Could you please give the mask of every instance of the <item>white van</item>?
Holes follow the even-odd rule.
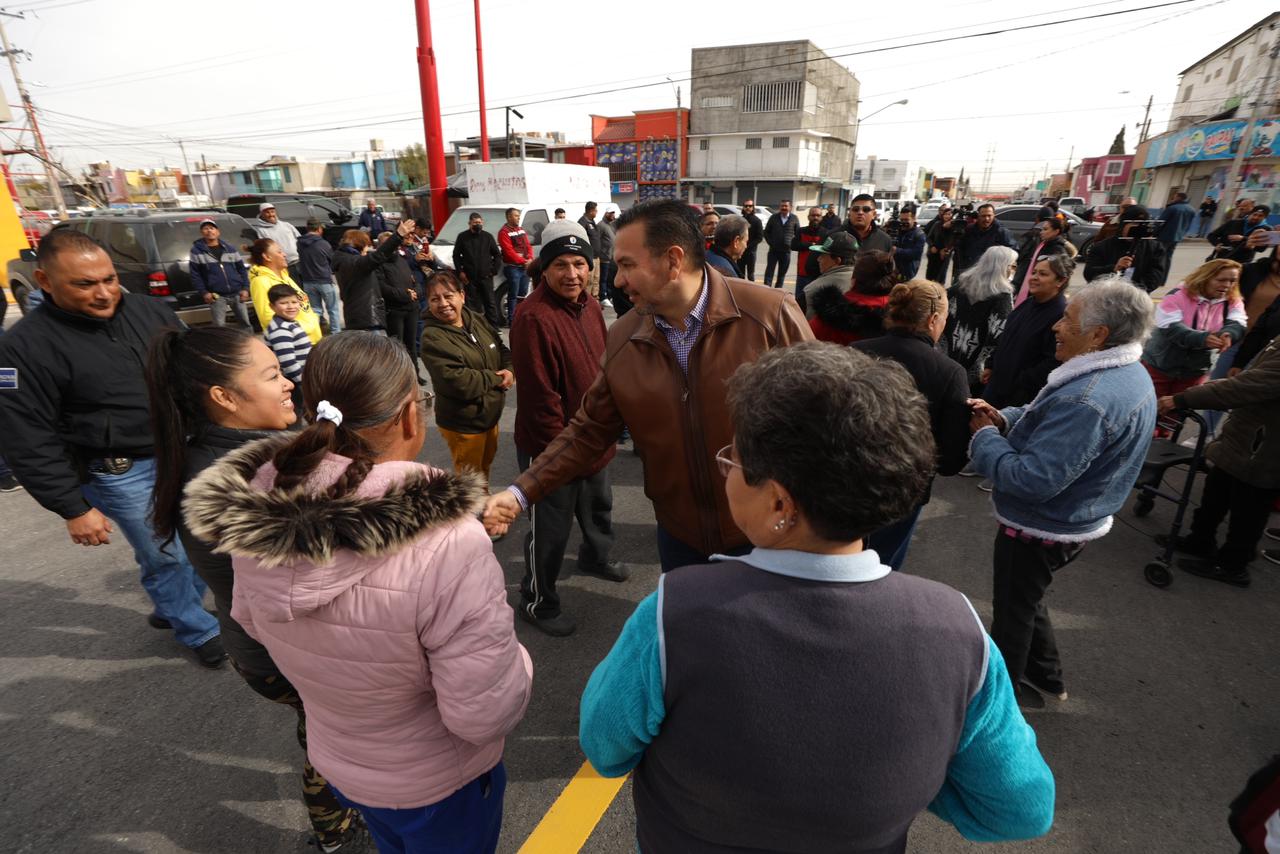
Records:
[[[548,206],[515,203],[507,205],[489,204],[469,204],[461,206],[452,212],[432,243],[437,259],[446,266],[452,268],[452,254],[458,235],[467,230],[471,215],[476,212],[483,216],[483,228],[497,239],[499,231],[506,222],[506,209],[517,208],[521,213],[520,224],[528,235],[536,256],[541,243],[542,230],[555,218],[555,209],[564,208],[566,219],[576,222],[583,214],[586,201],[558,203]],[[618,206],[612,203],[597,203],[597,223],[602,219],[605,212],[612,209],[616,215],[621,212]]]

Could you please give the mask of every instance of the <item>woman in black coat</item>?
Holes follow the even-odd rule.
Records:
[[[954,210],[949,206],[941,206],[938,211],[937,215],[929,224],[925,230],[927,248],[926,259],[925,278],[945,285],[952,254],[965,228],[964,219],[957,220],[954,215]]]
[[[293,384],[281,372],[275,355],[262,341],[235,327],[204,326],[188,330],[165,329],[151,344],[147,362],[147,381],[156,454],[156,480],[153,515],[156,534],[168,543],[177,535],[195,570],[213,594],[222,642],[237,672],[253,690],[266,699],[293,708],[297,716],[296,738],[303,749],[302,790],[316,844],[323,850],[370,845],[368,833],[355,810],[343,806],[326,780],[306,759],[305,712],[298,692],[278,669],[268,652],[230,615],[235,578],[231,556],[214,552],[216,544],[198,540],[188,529],[179,506],[185,485],[223,455],[289,428],[298,419],[292,400]]]
[[[964,370],[936,347],[948,319],[947,295],[939,283],[921,279],[895,285],[889,296],[883,336],[856,342],[850,346],[874,357],[891,359],[902,365],[912,376],[918,389],[928,403],[931,428],[937,450],[937,472],[945,476],[957,474],[967,461],[969,409],[966,402],[969,390]],[[868,546],[875,550],[883,563],[895,570],[901,569],[920,512],[929,499],[931,493],[927,489],[921,501],[908,516],[872,534]]]
[[[1025,299],[1025,285],[1033,262],[1040,257],[1052,254],[1065,254],[1071,257],[1077,253],[1067,243],[1065,219],[1060,215],[1043,221],[1028,232],[1019,248],[1017,267],[1013,279],[1015,294],[1015,301],[1019,303]]]
[[[381,288],[381,281],[376,272],[377,268],[393,259],[402,242],[414,229],[414,220],[404,218],[395,233],[373,252],[369,234],[355,229],[346,230],[331,262],[336,277],[343,306],[344,328],[352,330],[385,330],[387,325],[386,307]]]
[[[983,377],[986,385],[981,397],[997,409],[1030,403],[1045,384],[1049,373],[1060,364],[1055,356],[1056,342],[1053,327],[1066,311],[1065,292],[1074,268],[1074,262],[1066,255],[1050,255],[1040,259],[1034,264],[1028,286],[1028,298],[1010,314]]]
[[[412,357],[417,350],[418,298],[417,283],[411,263],[401,250],[397,250],[390,260],[375,269],[385,307],[387,335],[402,343]],[[379,247],[390,241],[392,235],[379,236]]]

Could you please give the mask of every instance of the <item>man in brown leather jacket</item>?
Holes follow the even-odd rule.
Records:
[[[617,440],[626,424],[644,466],[645,493],[654,504],[659,552],[663,570],[706,561],[712,553],[745,553],[750,545],[732,520],[714,457],[717,451],[734,441],[726,398],[726,379],[742,364],[752,362],[766,350],[813,338],[809,326],[792,297],[777,290],[726,277],[704,264],[704,246],[698,220],[680,200],[653,200],[635,205],[618,220],[614,256],[617,269],[615,283],[636,306],[609,329],[603,366],[571,422],[506,490],[495,493],[486,505],[485,522],[491,533],[503,532],[520,511],[566,483],[582,476]]]

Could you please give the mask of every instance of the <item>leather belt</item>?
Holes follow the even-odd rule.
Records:
[[[128,457],[103,457],[89,460],[86,465],[89,471],[98,474],[120,475],[129,471],[134,466],[134,458]]]

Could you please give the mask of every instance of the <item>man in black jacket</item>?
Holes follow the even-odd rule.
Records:
[[[892,238],[875,223],[876,210],[874,197],[866,193],[855,196],[851,203],[843,229],[854,237],[860,253],[874,250],[885,252],[891,255],[895,254],[895,246]]]
[[[598,208],[594,201],[588,201],[584,207],[584,215],[579,218],[578,222],[586,232],[595,257],[600,258],[601,246],[599,231],[595,221]],[[599,298],[599,287],[600,265],[595,263],[592,268],[587,290],[591,296]]]
[[[764,282],[765,286],[782,287],[789,267],[792,242],[799,227],[799,219],[792,213],[790,200],[781,200],[778,211],[770,217],[764,228],[764,239],[768,247]],[[777,272],[776,286],[774,282],[774,274],[776,268]]]
[[[985,202],[977,208],[977,221],[967,227],[959,241],[955,256],[955,275],[956,279],[966,269],[971,266],[992,246],[1004,246],[1016,248],[1013,240],[1001,224],[996,221],[994,206]]]
[[[386,308],[386,327],[388,336],[403,343],[408,353],[413,357],[416,351],[418,292],[412,262],[407,258],[403,243],[388,263],[379,266],[376,271],[379,278],[380,289]],[[385,231],[378,239],[377,243],[380,248],[394,236]]]
[[[457,236],[453,252],[453,265],[466,289],[466,305],[480,313],[496,328],[501,326],[501,319],[498,313],[493,291],[492,280],[501,268],[502,262],[501,251],[494,237],[485,230],[483,217],[479,212],[470,214],[468,231],[461,233]]]
[[[1117,235],[1094,243],[1090,248],[1084,271],[1085,280],[1090,281],[1103,276],[1115,273],[1150,292],[1163,285],[1166,279],[1168,261],[1164,248],[1154,235],[1140,236],[1143,223],[1150,219],[1149,211],[1141,205],[1135,204],[1125,209],[1119,219],[1119,231]]]
[[[298,241],[300,284],[310,301],[311,305],[323,324],[327,321],[326,334],[335,334],[342,330],[337,289],[333,281],[332,268],[333,249],[323,234],[324,221],[312,217],[307,222],[307,231]]]
[[[155,605],[148,622],[157,629],[173,629],[177,640],[195,651],[202,665],[216,669],[225,659],[216,619],[202,607],[205,584],[198,579],[179,542],[158,544],[149,518],[156,477],[145,372],[151,336],[162,328],[181,325],[169,307],[149,296],[123,293],[108,253],[84,232],[66,227],[55,229],[39,243],[35,276],[44,296],[41,304],[0,340],[0,436],[4,436],[5,454],[22,486],[44,507],[62,517],[74,544],[94,546],[110,543],[114,521],[132,547],[141,569],[141,583]]]
[[[748,221],[748,243],[747,248],[740,262],[740,267],[744,270],[745,278],[751,281],[755,281],[754,276],[758,245],[763,241],[763,224],[758,215],[753,200],[747,199],[742,206],[742,216]]]

